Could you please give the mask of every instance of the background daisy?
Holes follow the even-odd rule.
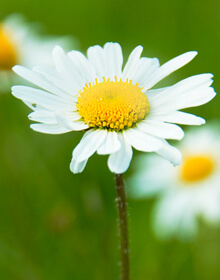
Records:
[[[61,44],[65,49],[69,49],[76,45],[76,41],[73,37],[61,36],[63,37],[40,35],[41,28],[40,24],[33,23],[29,24],[22,15],[14,14],[9,16],[0,22],[0,87],[0,91],[4,92],[10,89],[10,86],[18,81],[17,76],[13,73],[11,69],[14,65],[19,64],[29,67],[32,67],[39,64],[44,65],[52,65],[52,60],[50,55],[51,51],[55,44]]]
[[[182,152],[183,160],[180,166],[174,167],[167,162],[155,156],[139,158],[138,166],[141,167],[131,180],[131,195],[141,198],[148,197],[159,196],[158,200],[154,206],[152,220],[154,231],[159,238],[169,238],[174,237],[183,238],[192,237],[198,232],[200,219],[211,224],[220,224],[220,128],[218,124],[213,125],[206,125],[206,127],[195,129],[187,132],[186,136],[179,147]]]

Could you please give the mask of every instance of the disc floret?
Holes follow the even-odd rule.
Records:
[[[147,96],[142,91],[137,82],[134,86],[131,80],[122,81],[121,78],[118,82],[115,76],[115,81],[111,81],[109,77],[107,81],[103,76],[103,81],[98,83],[97,78],[94,83],[90,83],[83,88],[79,93],[77,108],[85,123],[92,127],[107,129],[116,131],[120,131],[131,127],[147,117],[150,107]]]

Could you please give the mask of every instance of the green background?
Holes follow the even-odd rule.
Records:
[[[35,132],[30,129],[27,114],[31,111],[23,104],[9,93],[0,95],[0,147],[1,151],[0,174],[0,279],[5,280],[112,280],[118,279],[119,268],[117,221],[115,198],[114,175],[107,169],[107,157],[94,155],[89,161],[83,174],[73,175],[69,169],[72,150],[79,141],[82,134],[73,132],[61,135],[48,135]],[[0,15],[1,19],[14,12],[21,13],[31,22],[40,22],[45,26],[47,34],[66,35],[73,35],[80,41],[80,48],[84,53],[90,45],[98,44],[102,45],[108,41],[115,41],[121,44],[126,58],[136,45],[140,44],[144,46],[143,56],[158,57],[162,63],[186,51],[196,50],[200,53],[191,63],[169,77],[162,85],[172,84],[188,76],[209,71],[215,75],[214,87],[219,93],[220,81],[220,58],[219,54],[220,38],[220,4],[218,0],[166,1],[159,0],[141,1],[104,0],[58,1],[40,0],[36,1],[20,0],[3,1],[1,3]],[[220,229],[201,225],[201,230],[197,238],[190,242],[181,242],[177,240],[166,242],[157,240],[151,231],[150,214],[154,200],[135,201],[129,200],[132,279],[139,280],[172,280],[177,279],[206,280],[219,279],[220,271]],[[219,107],[220,101],[218,96],[207,105],[188,110],[209,120],[220,117]],[[129,176],[134,168],[134,160],[124,178]]]

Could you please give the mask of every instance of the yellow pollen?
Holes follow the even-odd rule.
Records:
[[[140,121],[146,118],[149,112],[150,107],[149,104],[148,99],[141,89],[138,84],[134,85],[131,80],[127,79],[124,83],[120,78],[119,82],[115,76],[115,81],[106,80],[103,76],[103,82],[98,83],[97,78],[95,83],[87,85],[79,93],[77,108],[85,123],[92,127],[107,129],[116,131],[120,131],[133,126]]]
[[[203,155],[199,155],[195,156],[189,156],[183,160],[182,165],[181,174],[181,179],[186,182],[194,182],[199,181],[208,177],[213,171],[215,167],[215,162],[213,158],[209,156]]]
[[[11,70],[12,67],[16,64],[17,64],[17,55],[15,47],[13,42],[9,35],[0,24],[0,70]]]

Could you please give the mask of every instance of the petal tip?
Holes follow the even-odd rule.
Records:
[[[56,47],[55,45],[52,51],[52,52],[55,56],[55,54],[63,53],[61,54],[65,53],[62,47],[58,45],[56,45]]]

